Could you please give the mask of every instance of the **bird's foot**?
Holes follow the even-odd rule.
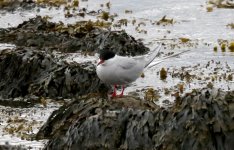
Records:
[[[113,98],[117,97],[117,96],[116,92],[113,92],[111,96],[111,98]]]
[[[123,97],[123,93],[122,93],[118,95],[116,95],[116,97],[121,98]]]
[[[122,98],[123,96],[123,94],[117,95],[118,94],[113,94],[112,93],[111,98]]]
[[[124,89],[125,89],[124,85],[122,85],[122,89],[121,94],[116,97],[120,97],[119,98],[123,97]]]
[[[115,98],[117,96],[116,91],[117,86],[115,84],[114,86],[114,90],[111,96],[111,98]]]
[[[116,93],[112,93],[111,98],[122,98],[124,95],[122,93],[118,95]]]
[[[124,90],[124,86],[122,86],[122,89],[121,94],[117,95],[116,93],[116,89],[117,87],[118,86],[114,85],[114,90],[111,96],[111,98],[119,98],[123,97]]]

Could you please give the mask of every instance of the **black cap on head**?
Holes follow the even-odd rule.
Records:
[[[115,53],[111,51],[103,51],[100,53],[100,57],[98,57],[102,60],[107,60],[114,57],[115,55]]]

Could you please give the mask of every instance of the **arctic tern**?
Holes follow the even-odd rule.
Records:
[[[125,87],[124,86],[136,80],[143,72],[144,68],[145,68],[159,55],[161,48],[161,44],[159,44],[153,51],[153,52],[147,55],[132,57],[117,56],[114,52],[110,51],[103,51],[101,52],[99,57],[100,61],[98,63],[96,68],[96,72],[98,76],[103,82],[107,84],[114,85],[114,90],[112,96],[112,98],[118,96],[118,97],[122,97],[124,92]],[[116,95],[116,89],[117,85],[121,85],[122,86],[122,90],[120,95]]]

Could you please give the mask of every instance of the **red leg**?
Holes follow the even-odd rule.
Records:
[[[118,96],[121,97],[122,97],[125,89],[124,85],[122,85],[122,90],[120,95]]]
[[[114,90],[111,97],[113,98],[117,96],[116,93],[116,87],[118,86],[114,85]]]

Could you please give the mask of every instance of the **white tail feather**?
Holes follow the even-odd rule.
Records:
[[[175,57],[183,53],[190,51],[191,50],[188,50],[175,54],[165,57],[160,60],[156,62],[151,63],[147,68],[151,68],[161,63],[167,59],[170,58]]]
[[[149,54],[148,58],[146,59],[148,59],[146,63],[144,68],[145,68],[158,56],[160,52],[162,46],[161,42],[153,51],[151,54]]]

